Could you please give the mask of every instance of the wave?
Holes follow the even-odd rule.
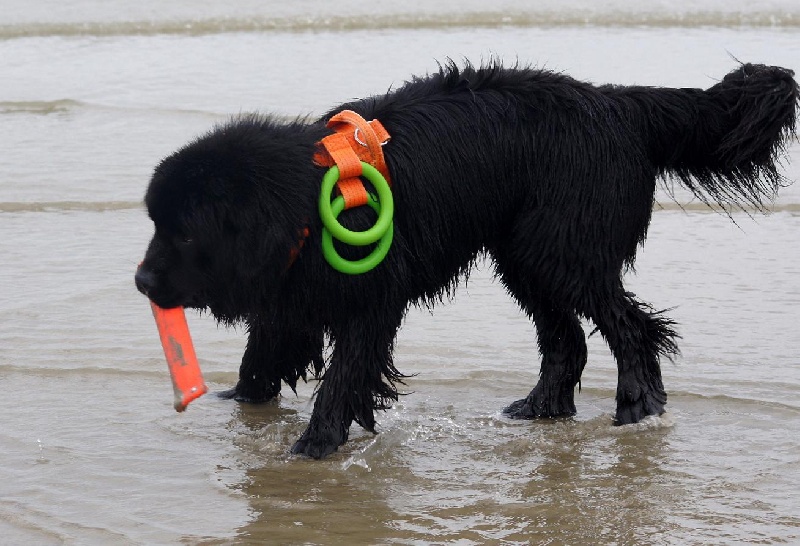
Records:
[[[0,372],[5,376],[12,374],[19,374],[27,376],[35,376],[49,378],[56,378],[70,376],[95,376],[121,378],[127,377],[140,379],[145,378],[163,378],[164,374],[160,367],[144,367],[133,369],[125,369],[110,367],[88,366],[64,367],[41,365],[32,366],[9,364],[0,364]],[[155,361],[159,359],[143,357],[141,361],[146,362],[150,360]]]
[[[205,110],[182,108],[171,108],[154,106],[125,106],[86,102],[72,99],[58,99],[54,100],[32,101],[0,101],[0,115],[14,115],[18,114],[31,115],[41,115],[60,114],[90,110],[110,112],[143,112],[174,115],[203,116],[213,122],[228,118],[232,114]],[[296,117],[273,115],[278,119],[289,121]]]
[[[81,102],[69,99],[61,99],[63,100],[43,101],[0,101],[0,114],[18,113],[35,114],[46,114],[67,112],[83,106]]]
[[[719,10],[673,11],[595,11],[584,9],[559,9],[553,10],[448,12],[442,13],[374,14],[352,16],[270,17],[187,19],[155,21],[125,21],[45,23],[24,23],[0,26],[0,39],[35,37],[83,36],[102,37],[167,34],[172,35],[201,35],[246,32],[269,32],[350,31],[396,29],[429,29],[503,27],[563,27],[586,26],[609,27],[677,27],[681,28],[714,27],[720,28],[757,27],[800,28],[800,10],[780,9],[757,11],[723,11]]]
[[[50,202],[0,202],[0,213],[58,212],[95,212],[118,211],[140,209],[144,210],[144,204],[140,201],[112,201],[94,202],[72,201],[52,201]]]
[[[659,200],[654,203],[653,212],[658,212],[662,211],[667,212],[671,211],[694,212],[712,212],[725,214],[739,212],[739,211],[753,215],[760,214],[759,211],[751,207],[740,207],[731,205],[728,210],[722,208],[714,204],[707,205],[701,202],[694,201],[685,203],[678,201]],[[766,213],[789,213],[793,215],[800,214],[800,203],[776,203],[769,205],[765,205]]]
[[[99,212],[137,210],[144,210],[143,201],[41,201],[39,202],[0,202],[0,213],[82,212]],[[654,203],[653,212],[672,212],[677,211],[698,213],[696,212],[721,213],[735,212],[743,210],[735,207],[729,212],[715,205],[709,205],[696,201],[683,202],[664,199],[659,199]],[[767,207],[768,213],[779,213],[800,214],[800,203],[786,202],[788,203],[775,203]],[[753,214],[759,211],[744,208],[743,212]]]
[[[142,201],[100,201],[96,202],[74,201],[43,201],[41,202],[0,202],[0,213],[87,212],[127,211],[132,210],[145,210]],[[659,200],[654,203],[654,213],[679,211],[697,213],[723,213],[736,212],[742,209],[733,208],[731,212],[714,205],[709,206],[700,202],[684,202],[668,200]],[[776,203],[767,207],[768,213],[788,213],[794,215],[800,214],[800,203],[790,203]],[[759,211],[744,208],[745,213],[754,214]]]

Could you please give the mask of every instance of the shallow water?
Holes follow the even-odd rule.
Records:
[[[323,3],[244,2],[235,9],[223,3],[142,1],[126,7],[94,0],[31,3],[7,0],[0,11],[0,379],[6,393],[0,402],[0,543],[15,544],[791,544],[800,543],[800,336],[796,327],[800,318],[800,184],[785,187],[768,216],[711,212],[679,193],[677,205],[663,195],[628,287],[679,322],[682,356],[663,366],[669,413],[634,426],[612,427],[616,371],[607,347],[594,335],[574,419],[539,422],[509,421],[499,411],[533,387],[538,369],[534,332],[483,263],[449,305],[410,312],[397,340],[396,365],[409,377],[402,400],[379,417],[379,436],[352,427],[350,442],[328,460],[312,461],[287,455],[310,415],[314,383],[265,406],[238,405],[207,394],[181,415],[172,411],[172,392],[148,305],[133,287],[132,275],[153,230],[140,203],[150,171],[161,158],[230,114],[258,109],[288,116],[321,112],[341,101],[386,90],[411,76],[436,69],[436,60],[499,58],[561,70],[590,81],[707,87],[742,60],[800,68],[800,9],[791,2],[644,3],[633,8],[622,2],[537,3],[535,8],[503,1],[486,10],[481,2],[346,3],[346,18]],[[196,348],[212,392],[234,384],[245,334],[218,328],[210,317],[189,315]],[[792,144],[786,178],[800,180],[800,146]]]

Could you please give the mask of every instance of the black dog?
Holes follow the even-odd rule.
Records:
[[[279,394],[282,380],[292,387],[310,371],[322,377],[309,426],[292,450],[319,459],[346,442],[352,420],[374,432],[374,412],[397,400],[396,384],[404,379],[392,361],[393,341],[409,305],[431,305],[447,297],[482,254],[492,257],[498,277],[535,324],[542,358],[539,382],[526,398],[513,403],[504,412],[516,419],[574,415],[574,393],[588,356],[579,316],[593,320],[618,362],[616,423],[625,424],[663,413],[666,400],[658,359],[677,353],[673,323],[625,290],[620,277],[646,238],[658,178],[671,175],[706,203],[761,208],[783,182],[775,164],[794,132],[799,90],[789,69],[743,64],[707,90],[609,86],[596,87],[550,71],[490,66],[481,68],[446,66],[431,76],[411,80],[393,92],[342,105],[318,121],[284,122],[256,115],[237,118],[184,147],[157,166],[144,201],[156,230],[135,280],[139,290],[161,306],[207,308],[223,323],[245,322],[250,332],[237,386],[223,395],[247,402],[265,402]],[[324,121],[344,108],[381,121],[392,137],[384,150],[392,179],[395,207],[393,244],[385,260],[368,274],[344,275],[327,264],[320,249],[321,226],[317,206],[323,169],[312,162],[319,141],[329,133]],[[362,207],[344,211],[340,220],[354,230],[365,229],[375,221],[372,209]],[[338,252],[352,260],[370,249],[343,246]],[[334,347],[326,369],[322,355],[326,340]],[[309,233],[296,260],[289,258],[300,247],[305,227]]]

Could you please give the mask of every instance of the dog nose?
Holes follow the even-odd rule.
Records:
[[[137,269],[135,276],[135,283],[138,290],[143,294],[147,296],[149,295],[149,291],[155,286],[156,279],[155,274],[151,271],[139,266]]]

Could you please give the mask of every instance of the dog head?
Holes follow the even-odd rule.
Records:
[[[234,320],[247,316],[251,309],[263,306],[278,290],[303,227],[314,207],[314,183],[307,183],[316,176],[312,160],[314,141],[303,124],[279,124],[267,118],[252,116],[234,120],[191,143],[160,163],[153,174],[145,199],[148,213],[155,226],[155,232],[135,277],[136,287],[159,306],[207,308],[218,318]]]

